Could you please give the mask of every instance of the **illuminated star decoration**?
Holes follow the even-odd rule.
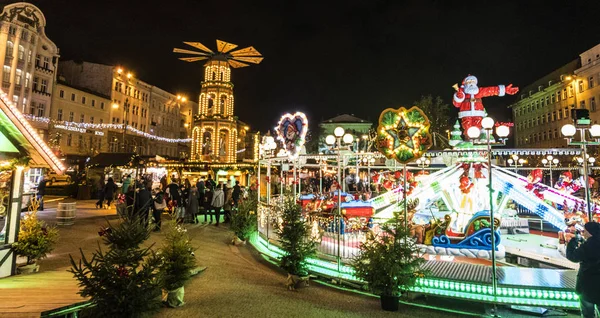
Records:
[[[418,107],[414,106],[408,110],[402,107],[398,109],[387,109],[382,112],[380,116],[377,132],[377,149],[390,159],[394,159],[403,164],[407,163],[421,157],[431,146],[431,136],[429,132],[430,123],[426,115]]]

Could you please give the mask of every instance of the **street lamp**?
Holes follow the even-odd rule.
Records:
[[[600,125],[597,124],[589,126],[590,122],[589,118],[584,118],[580,119],[576,119],[577,126],[571,124],[567,124],[562,127],[561,132],[567,141],[568,146],[575,145],[580,146],[582,150],[582,157],[588,158],[587,149],[587,145],[600,145]],[[585,192],[588,218],[591,222],[594,219],[592,213],[590,199],[588,160],[584,160],[582,159],[584,179],[585,179]],[[580,141],[574,141],[573,139],[578,129],[580,132]],[[590,137],[595,140],[591,141],[586,139],[586,131],[589,131]]]
[[[517,155],[512,155],[512,157],[507,160],[508,164],[512,167],[514,168],[514,172],[517,173],[517,168],[522,167],[526,162],[526,160],[522,158],[518,158],[520,157]]]
[[[425,158],[420,158],[415,161],[415,162],[421,169],[422,173],[424,173],[424,169],[430,165],[430,160]]]
[[[553,181],[552,168],[557,166],[559,162],[559,160],[551,155],[548,155],[546,158],[542,159],[542,163],[544,166],[549,168],[550,182],[550,183],[551,188],[553,185]]]
[[[375,162],[376,161],[374,157],[370,155],[368,157],[364,157],[363,159],[363,163],[366,165],[367,165],[367,169],[366,188],[369,190],[366,192],[370,192],[371,188],[370,186],[371,178],[370,171],[371,167]]]
[[[497,295],[497,279],[496,266],[495,225],[492,182],[492,165],[491,161],[492,155],[491,149],[492,145],[491,139],[493,134],[493,128],[495,125],[494,120],[490,117],[486,117],[481,120],[481,125],[486,135],[485,141],[478,140],[482,131],[476,126],[471,127],[467,130],[467,134],[474,144],[481,143],[485,143],[487,146],[488,183],[489,197],[490,225],[491,234],[490,239],[491,247],[492,269],[492,280],[493,296]],[[506,125],[501,125],[496,128],[496,134],[498,135],[500,142],[498,143],[494,142],[493,144],[497,145],[499,144],[504,145],[507,139],[509,133],[509,129]]]
[[[271,203],[270,202],[271,192],[271,180],[270,182],[271,174],[271,161],[270,159],[273,155],[274,150],[277,148],[277,145],[274,138],[269,133],[262,137],[262,141],[259,147],[259,152],[263,157],[268,159],[267,164],[267,177],[266,181],[267,183],[266,188],[267,204]],[[260,181],[259,184],[260,186]]]
[[[344,128],[339,126],[334,129],[334,135],[328,135],[326,138],[326,143],[331,146],[336,145],[336,148],[332,149],[337,151],[337,161],[338,173],[337,171],[338,186],[337,193],[338,191],[337,222],[337,250],[338,254],[337,257],[338,273],[341,268],[340,245],[341,217],[342,217],[341,210],[341,191],[340,186],[343,182],[341,179],[341,166],[342,160],[341,155],[342,145],[342,141],[346,144],[351,144],[353,140],[353,136],[349,134],[346,134]]]

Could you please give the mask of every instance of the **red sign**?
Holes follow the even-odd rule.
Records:
[[[514,123],[510,122],[496,122],[495,125],[495,127],[503,126],[512,127],[514,126]]]

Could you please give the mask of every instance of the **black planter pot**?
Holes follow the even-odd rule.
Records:
[[[385,311],[394,311],[392,312],[398,311],[399,307],[399,297],[397,296],[391,296],[381,295],[380,298],[381,304],[381,308]]]

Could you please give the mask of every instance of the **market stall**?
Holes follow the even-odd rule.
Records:
[[[11,244],[17,241],[21,216],[23,193],[26,181],[25,173],[33,164],[37,167],[43,166],[48,167],[58,174],[62,174],[64,168],[61,162],[52,152],[15,106],[6,98],[6,94],[0,91],[0,278],[14,274],[16,270],[16,256],[11,249]]]

